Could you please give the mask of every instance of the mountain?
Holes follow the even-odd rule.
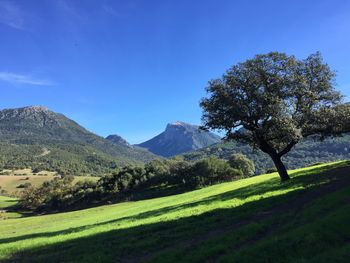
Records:
[[[209,132],[200,130],[199,126],[186,123],[182,122],[176,122],[167,125],[165,131],[151,139],[138,145],[139,146],[147,149],[153,153],[161,156],[168,157],[209,146],[220,141],[220,137],[219,136]]]
[[[129,144],[125,139],[118,135],[114,134],[112,135],[110,135],[106,137],[106,140],[108,140],[114,144],[119,145],[128,146],[126,147],[131,147],[133,146]]]
[[[135,149],[126,145],[120,144],[115,144],[87,130],[72,120],[61,114],[53,112],[47,108],[39,106],[31,106],[15,109],[7,109],[0,111],[0,165],[4,168],[37,167],[44,169],[60,171],[62,173],[85,174],[94,174],[107,172],[119,165],[132,163],[147,162],[157,157],[155,155],[143,149]]]
[[[350,134],[345,134],[343,137],[329,138],[323,141],[319,141],[312,138],[304,139],[299,143],[287,154],[282,158],[288,169],[294,169],[303,167],[320,162],[325,162],[341,160],[350,160]],[[221,142],[198,150],[182,154],[181,156],[188,161],[194,161],[211,156],[215,156],[224,159],[228,159],[233,153],[242,153],[248,156],[252,160],[253,160],[258,173],[264,173],[267,169],[275,167],[274,166],[269,156],[259,150],[254,150],[247,144],[236,142]]]

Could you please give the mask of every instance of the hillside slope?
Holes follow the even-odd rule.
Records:
[[[209,146],[220,141],[220,137],[210,132],[200,130],[199,126],[186,123],[182,122],[176,122],[167,125],[165,131],[151,139],[138,145],[139,146],[147,149],[155,154],[166,157],[174,156],[175,155],[194,150]]]
[[[134,202],[130,202],[65,213],[0,221],[0,262],[250,262],[346,262],[350,254],[350,207],[349,203],[350,183],[350,162],[340,162],[301,169],[291,172],[292,178],[288,183],[280,184],[277,174],[270,174],[217,185],[179,195]]]
[[[28,107],[13,109],[7,109],[0,111],[0,165],[6,168],[35,167],[39,166],[43,169],[55,170],[63,173],[67,172],[76,174],[83,173],[106,172],[109,168],[112,169],[117,165],[128,163],[150,161],[156,156],[145,150],[135,149],[122,144],[117,145],[87,130],[75,122],[69,119],[63,115],[52,111],[44,107],[36,106],[30,106]]]

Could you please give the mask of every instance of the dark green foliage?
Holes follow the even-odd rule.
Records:
[[[201,104],[203,111],[203,121],[205,128],[222,130],[226,132],[226,139],[245,142],[267,154],[275,164],[282,181],[290,179],[281,158],[286,154],[298,143],[304,138],[316,135],[321,139],[330,136],[338,135],[350,131],[350,105],[341,104],[342,95],[334,89],[335,74],[328,65],[324,63],[319,53],[313,54],[302,60],[298,60],[293,56],[289,56],[283,53],[272,52],[267,54],[257,55],[252,59],[235,65],[224,74],[222,78],[210,81],[207,90],[209,96],[202,99]]]
[[[220,182],[230,181],[236,179],[242,178],[243,175],[241,170],[235,169],[231,167],[227,161],[213,157],[209,157],[211,158],[204,159],[194,164],[191,170],[191,176],[188,177],[189,183],[196,186],[205,186],[214,184]]]
[[[69,175],[62,175],[61,178],[56,178],[51,181],[46,182],[41,186],[37,188],[26,186],[21,197],[21,204],[23,208],[42,211],[58,210],[82,208],[94,204],[109,201],[109,200],[118,201],[133,199],[134,194],[140,196],[140,192],[149,191],[154,192],[152,196],[161,196],[163,192],[157,192],[159,189],[176,188],[178,192],[182,192],[197,188],[239,179],[243,177],[241,170],[232,168],[227,161],[213,157],[198,161],[193,164],[180,159],[166,160],[157,159],[143,166],[126,166],[118,169],[111,174],[101,177],[97,183],[89,181],[73,184],[74,177]]]
[[[55,143],[46,144],[45,147],[50,150],[50,154],[43,156],[39,156],[42,152],[42,145],[15,145],[6,143],[6,144],[0,142],[0,169],[19,169],[31,167],[36,171],[48,170],[49,171],[55,171],[59,174],[87,175],[100,176],[106,173],[112,172],[117,166],[124,165],[130,162],[126,160],[124,161],[118,160],[113,157],[98,151],[88,146],[75,145],[69,144],[53,144]]]
[[[319,162],[326,162],[350,159],[350,134],[345,134],[343,137],[329,138],[323,141],[315,140],[312,138],[304,139],[299,143],[287,154],[282,158],[288,169],[294,169],[304,167]],[[185,160],[193,162],[211,156],[216,156],[216,157],[228,160],[232,154],[243,154],[253,161],[256,169],[256,173],[259,174],[265,173],[266,169],[273,167],[274,165],[270,158],[265,154],[259,150],[254,150],[252,147],[245,143],[235,142],[226,142],[217,144],[192,152],[183,154],[182,156]]]
[[[255,171],[255,167],[253,162],[244,155],[242,154],[232,154],[229,158],[228,163],[229,161],[230,166],[236,169],[241,170],[244,176],[250,176],[254,175]]]
[[[40,171],[40,169],[38,168],[33,168],[32,171],[33,174],[39,173]]]
[[[61,178],[57,177],[50,181],[46,181],[39,187],[35,187],[29,186],[24,189],[22,193],[20,203],[23,208],[40,211],[63,210],[69,208],[80,208],[93,201],[98,200],[97,196],[99,192],[97,190],[96,183],[92,181],[81,181],[73,185],[74,176],[64,176]]]
[[[141,184],[147,181],[149,175],[143,167],[137,166],[127,166],[120,169],[119,171],[115,172],[111,175],[100,178],[99,184],[102,188],[104,192],[109,193],[119,193],[129,191],[136,188]]]

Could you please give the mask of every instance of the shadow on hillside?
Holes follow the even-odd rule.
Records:
[[[136,192],[118,196],[118,198],[113,197],[109,197],[89,203],[80,203],[75,206],[63,208],[58,210],[49,210],[29,211],[25,211],[19,206],[14,207],[11,212],[15,212],[21,214],[22,217],[37,215],[52,214],[62,213],[82,210],[83,209],[92,208],[104,205],[115,203],[120,203],[128,201],[137,201],[163,197],[180,194],[196,190],[198,190],[191,187],[185,187],[173,185],[174,186],[161,187],[161,186],[153,188],[140,189]],[[313,175],[322,173],[329,170],[331,168],[338,168],[350,165],[350,161],[346,162],[341,162],[337,164],[332,164],[331,166],[317,167],[311,167],[308,171],[293,172],[291,177],[297,177],[302,174],[307,175]],[[266,180],[266,186],[271,189],[271,181],[273,181],[278,190],[280,182],[277,172],[276,177],[268,182]],[[306,185],[306,182],[312,183],[316,179],[311,176],[307,181],[307,178],[303,178],[303,184]],[[283,184],[287,184],[291,183],[295,185],[300,178],[293,178],[293,180]],[[260,189],[257,193],[259,194]]]
[[[270,192],[282,190],[291,186],[295,188],[300,186],[312,189],[324,183],[337,180],[340,178],[345,177],[350,168],[350,167],[341,168],[341,167],[331,171],[324,170],[327,172],[323,174],[317,174],[317,177],[321,180],[315,180],[315,178],[301,177],[297,177],[292,180],[281,185],[277,177],[256,185],[252,185],[208,197],[195,202],[183,203],[178,205],[168,206],[162,208],[140,213],[135,215],[119,218],[90,225],[87,225],[75,228],[70,228],[66,230],[53,232],[39,233],[8,238],[0,238],[0,243],[7,242],[13,242],[30,238],[45,237],[50,237],[63,234],[67,234],[87,230],[94,227],[117,223],[123,221],[132,221],[150,218],[189,208],[193,208],[200,205],[208,205],[220,201],[232,200],[234,199],[243,200],[249,197],[256,196],[261,196]],[[265,199],[268,200],[264,205],[264,209],[277,204],[281,204],[284,206],[282,199],[286,198],[289,200],[293,196],[298,194],[301,190],[296,190],[291,192],[287,195],[285,194],[276,198],[276,202],[271,198]],[[241,214],[241,207],[237,207],[236,210]],[[254,207],[255,202],[251,202]]]
[[[179,194],[195,190],[194,188],[190,187],[183,187],[178,185],[174,185],[172,186],[167,186],[165,187],[159,186],[155,188],[151,188],[141,189],[137,192],[136,193],[132,193],[130,197],[128,198],[132,201],[136,201],[150,199],[154,198],[163,197]]]
[[[160,187],[149,189],[143,189],[136,193],[133,193],[128,199],[132,201],[136,201],[154,198],[163,197],[179,194],[195,190],[197,190],[190,187],[170,186],[172,187]],[[298,176],[303,175],[317,175],[325,172],[329,170],[331,166],[327,166],[321,167],[314,167],[310,166],[308,171],[304,171],[306,170],[296,172],[292,172],[291,176],[293,177],[293,184],[295,184],[300,178],[298,180]],[[346,162],[341,162],[337,164],[332,164],[332,169],[339,168],[350,165],[350,161]],[[314,176],[309,178],[302,178],[304,186],[308,180],[310,184],[315,180]],[[277,172],[276,175],[275,182],[279,184],[280,181]],[[266,184],[270,187],[270,181]]]
[[[35,214],[31,211],[25,210],[20,207],[17,200],[6,200],[7,205],[4,207],[0,208],[1,211],[5,211],[7,213],[15,213],[21,215],[18,217],[26,217],[34,215]],[[5,215],[6,217],[6,214]]]
[[[349,167],[344,167],[327,172],[321,176],[317,175],[318,180],[301,177],[295,178],[287,184],[295,186],[307,186],[309,190],[297,190],[278,196],[270,197],[246,203],[233,209],[219,209],[196,216],[191,217],[122,229],[113,230],[106,232],[36,248],[30,250],[22,251],[5,262],[124,262],[137,262],[150,260],[159,253],[177,248],[196,248],[201,242],[222,236],[235,231],[239,227],[247,226],[253,223],[269,221],[271,225],[278,225],[279,220],[288,214],[297,214],[303,206],[316,201],[325,196],[325,193],[330,193],[350,185]],[[130,216],[104,222],[54,232],[38,233],[16,237],[0,239],[0,243],[6,243],[37,238],[49,238],[87,230],[95,227],[121,223],[123,221],[131,222],[157,216],[164,216],[169,213],[185,209],[220,201],[235,199],[244,199],[253,195],[262,195],[269,192],[286,188],[285,184],[280,184],[278,180],[272,179],[271,180],[254,186],[250,186],[220,194],[195,202],[166,207]],[[263,238],[264,232],[252,233],[255,239],[259,234]],[[246,244],[238,244],[239,248]]]

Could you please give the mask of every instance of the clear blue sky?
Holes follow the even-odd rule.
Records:
[[[239,0],[152,0],[86,0],[82,1],[74,0],[0,0],[0,85],[1,93],[0,108],[9,108],[30,105],[44,105],[73,119],[95,133],[104,136],[115,132],[134,144],[150,138],[163,130],[166,123],[179,120],[192,123],[200,123],[201,111],[198,104],[208,80],[219,77],[232,65],[260,53],[275,51],[287,52],[303,59],[312,52],[321,51],[325,59],[337,73],[338,88],[350,98],[350,1],[344,0],[313,1],[291,0],[287,1]]]

